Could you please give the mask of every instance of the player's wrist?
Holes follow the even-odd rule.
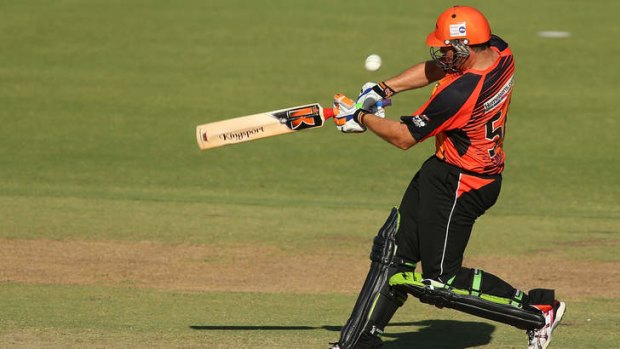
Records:
[[[359,110],[356,110],[353,116],[353,120],[357,123],[362,126],[365,126],[364,119],[366,115],[370,114],[370,112],[366,110],[362,109],[357,109]]]
[[[384,82],[381,82],[373,87],[373,91],[375,92],[383,98],[389,98],[395,94],[396,94],[396,91],[386,84],[385,80]]]

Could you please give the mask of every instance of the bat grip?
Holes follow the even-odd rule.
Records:
[[[324,108],[323,111],[323,116],[325,120],[336,116],[338,112],[338,108]],[[387,98],[377,102],[376,106],[380,108],[386,107],[392,105],[392,100],[388,98]],[[357,105],[357,107],[361,107],[361,103],[360,105]]]
[[[323,116],[325,120],[326,120],[333,117],[337,114],[337,108],[324,108],[323,111]]]
[[[377,107],[387,107],[392,105],[392,100],[389,98],[385,98],[387,99],[380,100],[376,103]]]

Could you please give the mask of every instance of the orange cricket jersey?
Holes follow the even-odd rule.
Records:
[[[492,49],[496,50],[500,56],[492,66],[483,71],[471,69],[458,74],[449,74],[439,81],[430,99],[411,116],[401,116],[402,123],[406,124],[416,141],[420,142],[432,136],[436,138],[436,156],[448,163],[469,171],[481,174],[498,174],[503,171],[505,156],[502,146],[505,134],[506,119],[513,86],[514,62],[512,53],[506,42],[496,36],[492,36],[490,43]]]

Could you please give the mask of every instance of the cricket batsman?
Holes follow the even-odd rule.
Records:
[[[384,328],[410,294],[425,303],[457,310],[517,327],[527,332],[528,348],[547,349],[553,331],[562,319],[566,304],[555,299],[554,291],[549,289],[534,289],[524,293],[490,272],[462,266],[463,257],[475,220],[496,203],[500,192],[505,156],[503,145],[506,129],[506,123],[514,82],[514,58],[508,43],[492,33],[488,21],[480,11],[468,6],[453,6],[439,15],[435,29],[425,38],[432,59],[415,65],[401,73],[380,83],[365,83],[356,102],[338,94],[334,103],[339,110],[335,119],[338,129],[346,134],[370,131],[398,148],[405,150],[431,137],[435,138],[436,151],[420,168],[406,189],[399,206],[394,208],[374,239],[370,255],[371,265],[351,315],[342,330],[338,342],[331,344],[332,349],[368,349],[381,347]],[[436,83],[430,99],[411,115],[403,116],[397,121],[384,118],[383,112],[371,107],[381,100],[402,92],[427,86]],[[416,271],[419,262],[423,270]]]

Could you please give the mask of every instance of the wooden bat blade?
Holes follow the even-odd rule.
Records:
[[[201,150],[209,149],[227,145],[240,143],[273,136],[294,132],[305,129],[320,127],[324,125],[325,118],[323,108],[317,103],[263,113],[229,119],[205,124],[197,126],[196,131],[197,142]]]

